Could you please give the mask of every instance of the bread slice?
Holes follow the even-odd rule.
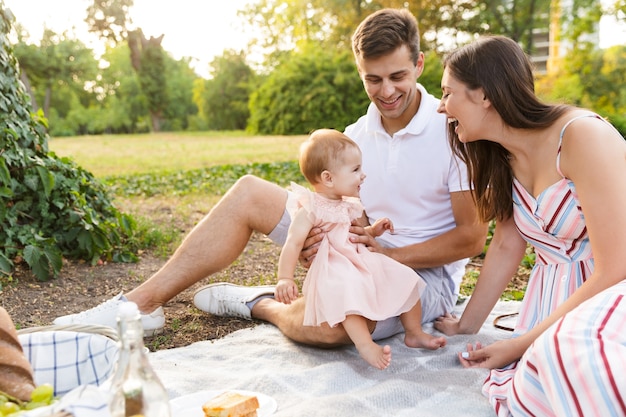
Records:
[[[23,401],[29,401],[35,386],[32,367],[25,356],[21,345],[13,322],[9,314],[4,308],[0,307],[0,391],[11,396]]]
[[[202,407],[206,417],[256,417],[257,415],[256,411],[259,407],[259,403],[256,396],[246,395],[235,392],[227,391],[219,395],[204,403]]]

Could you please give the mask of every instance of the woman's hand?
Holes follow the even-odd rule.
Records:
[[[519,338],[511,338],[513,339],[501,340],[496,342],[488,346],[484,347],[478,342],[474,347],[471,343],[467,345],[467,351],[458,353],[459,360],[463,367],[470,368],[486,368],[490,369],[501,368],[515,361],[520,359],[525,350],[519,342]]]
[[[305,268],[309,268],[318,250],[320,242],[321,242],[324,236],[323,228],[315,227],[310,230],[310,231],[304,243],[302,251],[300,252],[299,259],[300,264]]]

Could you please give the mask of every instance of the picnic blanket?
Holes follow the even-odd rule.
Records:
[[[384,372],[371,367],[362,360],[353,346],[330,349],[321,349],[297,344],[284,337],[276,327],[266,324],[237,331],[219,340],[198,342],[185,347],[150,353],[150,361],[167,389],[171,399],[182,398],[204,390],[241,390],[259,392],[275,399],[277,408],[273,415],[277,417],[382,416],[440,417],[451,416],[494,416],[486,398],[481,393],[481,386],[489,371],[482,369],[463,369],[458,362],[457,352],[463,351],[467,343],[479,342],[487,344],[499,339],[510,337],[510,332],[493,327],[493,319],[500,315],[518,312],[519,302],[500,301],[496,306],[478,334],[449,337],[447,346],[436,351],[407,348],[403,342],[403,335],[397,335],[383,341],[392,347],[392,363]],[[424,330],[435,333],[431,325],[426,325]],[[455,312],[460,314],[465,306],[460,304]]]

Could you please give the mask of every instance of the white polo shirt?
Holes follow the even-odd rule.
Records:
[[[421,94],[421,100],[418,112],[406,127],[391,136],[384,130],[379,112],[374,104],[370,103],[367,113],[356,122],[346,128],[345,134],[359,144],[363,154],[363,170],[367,177],[361,187],[360,196],[371,224],[380,217],[389,217],[394,224],[395,234],[386,233],[378,239],[386,246],[400,247],[430,239],[454,228],[455,224],[450,198],[450,193],[469,189],[466,166],[454,156],[447,138],[447,121],[445,115],[437,113],[439,100],[430,94],[418,82],[417,87]],[[462,277],[467,259],[450,265],[448,271],[458,282]]]

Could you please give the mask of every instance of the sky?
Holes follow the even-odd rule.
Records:
[[[165,35],[161,45],[176,59],[191,57],[194,69],[202,76],[208,77],[208,65],[214,57],[222,54],[225,49],[241,50],[245,48],[251,34],[246,29],[241,18],[237,17],[237,11],[253,0],[134,0],[134,5],[130,12],[131,19],[136,26],[141,28],[147,37]],[[33,42],[39,42],[44,25],[58,33],[76,27],[76,34],[87,33],[85,22],[86,10],[93,0],[4,0],[5,7],[11,9],[17,21],[27,28]],[[626,44],[626,24],[617,25],[609,19],[603,19],[600,26],[600,47],[604,48],[619,43]],[[78,36],[88,47],[97,48]]]
[[[244,8],[250,0],[134,0],[134,5],[129,14],[135,26],[142,28],[146,37],[165,35],[162,42],[162,47],[176,58],[191,57],[193,66],[200,75],[208,76],[208,63],[216,56],[220,56],[225,49],[239,50],[246,48],[248,35],[242,24],[242,19],[237,16],[237,10]],[[85,22],[86,10],[93,0],[4,0],[5,7],[11,9],[17,22],[23,25],[29,33],[32,42],[39,43],[44,26],[57,32],[70,31],[76,26],[76,34],[87,33],[87,26]],[[96,48],[81,37],[76,36],[89,47]]]

